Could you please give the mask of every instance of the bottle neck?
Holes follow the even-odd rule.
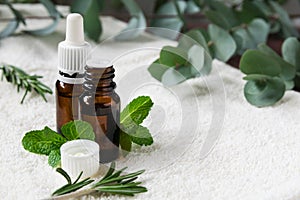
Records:
[[[84,74],[83,74],[76,72],[72,73],[68,72],[69,73],[65,72],[64,72],[60,70],[58,73],[58,80],[59,80],[65,83],[72,84],[82,84],[84,80]]]
[[[116,87],[116,83],[112,80],[115,76],[114,71],[115,73],[115,69],[111,66],[106,68],[95,68],[86,66],[85,69],[85,75],[84,80],[83,89],[89,92],[101,95],[108,95],[112,93]]]

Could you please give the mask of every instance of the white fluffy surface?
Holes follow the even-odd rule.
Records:
[[[300,199],[300,125],[298,120],[300,116],[300,94],[289,90],[280,102],[271,107],[258,109],[248,104],[243,95],[243,75],[237,70],[215,60],[213,70],[209,77],[190,80],[183,84],[170,88],[166,88],[152,78],[145,69],[158,56],[159,48],[165,45],[176,45],[173,42],[145,35],[135,41],[119,43],[109,40],[95,48],[94,56],[115,59],[116,79],[123,106],[131,99],[139,95],[150,95],[155,104],[150,116],[145,122],[153,134],[155,142],[151,147],[134,148],[133,153],[117,162],[118,167],[129,166],[128,172],[143,168],[147,170],[141,179],[149,190],[148,192],[129,199],[192,199],[257,200],[292,200]],[[47,95],[48,104],[35,94],[29,94],[23,105],[19,104],[23,93],[17,93],[15,87],[5,81],[0,84],[1,95],[0,100],[0,162],[0,199],[40,199],[48,197],[54,189],[63,184],[64,180],[48,165],[46,157],[29,153],[22,148],[21,139],[28,130],[41,129],[46,125],[55,129],[55,105],[54,96]],[[0,61],[22,67],[28,72],[45,76],[42,81],[54,88],[57,71],[57,43],[64,39],[64,31],[65,21],[63,20],[54,34],[43,37],[35,37],[27,35],[20,35],[0,40]],[[109,17],[103,17],[104,38],[114,35],[123,28],[124,24]],[[210,135],[220,134],[220,138],[210,154],[206,157],[202,154],[203,144]],[[43,13],[40,6],[21,6],[21,8],[31,12]],[[221,132],[209,132],[210,125],[219,115],[220,121],[211,128],[221,127]],[[223,88],[216,84],[219,76],[223,82],[226,98],[224,103]],[[127,199],[119,196],[101,196],[101,199]],[[32,26],[40,26],[40,21],[33,20],[29,22]],[[117,59],[121,54],[131,50],[136,50]],[[98,199],[94,196],[87,196],[82,199]],[[218,102],[219,108],[213,105],[214,100]],[[226,112],[222,124],[222,111]],[[62,12],[66,12],[66,8],[61,7]],[[149,46],[153,50],[144,50]]]

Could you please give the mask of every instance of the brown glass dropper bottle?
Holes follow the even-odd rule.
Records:
[[[113,80],[115,71],[112,65],[110,65],[108,61],[100,60],[102,61],[88,60],[85,69],[85,80],[83,86],[84,91],[79,98],[80,110],[80,119],[89,122],[93,127],[96,137],[96,141],[100,147],[100,162],[105,163],[110,162],[118,158],[119,154],[119,134],[120,130],[119,126],[120,122],[120,99],[118,95],[115,91],[116,84]]]
[[[76,13],[67,15],[66,30],[66,37],[65,41],[60,42],[58,48],[58,68],[59,72],[58,75],[58,79],[56,83],[56,109],[57,127],[57,131],[60,132],[61,126],[70,121],[78,119],[79,115],[78,102],[78,98],[82,91],[82,87],[84,71],[84,68],[90,47],[90,46],[84,39],[83,23],[83,19],[81,15]]]

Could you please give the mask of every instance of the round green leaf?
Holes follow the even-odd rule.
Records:
[[[285,92],[285,85],[281,79],[277,77],[270,77],[266,78],[264,75],[262,78],[258,78],[255,80],[251,80],[247,82],[244,88],[244,93],[245,97],[249,103],[255,106],[260,107],[271,106],[282,98]]]
[[[300,43],[297,38],[292,37],[294,38],[289,38],[285,40],[282,46],[282,52],[284,60],[285,60],[291,64],[296,67],[297,71],[299,71],[300,69]]]
[[[250,23],[254,18],[262,18],[266,17],[263,12],[262,12],[260,8],[263,5],[258,5],[261,4],[265,4],[265,2],[261,1],[255,1],[257,2],[251,1],[243,1],[242,8],[242,10],[239,16],[241,17],[242,21],[246,23]]]
[[[209,51],[206,40],[202,34],[199,30],[192,30],[181,36],[178,43],[178,47],[185,50],[189,50],[193,45],[200,45],[207,51]]]
[[[265,54],[260,51],[256,50],[247,50],[243,55],[240,62],[240,68],[243,73],[248,74],[259,74],[273,76],[277,76],[281,73],[281,69],[279,63],[275,61],[272,57]]]
[[[236,49],[236,44],[234,40],[230,34],[228,32],[221,28],[215,25],[211,24],[210,24],[208,28],[208,32],[212,42],[213,42],[213,46],[215,57],[220,60],[225,62],[235,53]]]
[[[170,67],[159,63],[158,60],[156,61],[149,66],[148,70],[149,72],[152,76],[153,77],[159,81],[163,80],[162,79],[162,77],[166,70],[168,70]]]
[[[192,14],[196,13],[200,11],[200,7],[196,4],[194,0],[190,0],[188,1],[187,2],[186,8],[185,12],[191,14]]]
[[[248,49],[254,49],[258,46],[257,45],[261,43],[266,42],[268,34],[269,34],[269,26],[264,20],[260,19],[255,19],[249,24],[247,28],[241,28],[234,31],[233,35],[238,46],[238,53],[241,54]]]
[[[273,57],[274,60],[279,64],[281,68],[281,72],[279,76],[283,78],[284,80],[289,81],[293,79],[294,79],[296,72],[296,68],[292,65],[284,60],[272,49],[265,44],[260,44],[258,47],[259,50],[265,54],[269,55],[269,56]]]
[[[233,27],[238,26],[240,23],[239,19],[235,11],[226,5],[225,4],[225,3],[218,1],[207,1],[207,3],[210,7],[211,9],[206,12],[205,13],[206,17],[215,24],[227,30],[229,30]]]
[[[159,27],[173,30],[179,33],[183,25],[183,21],[180,19],[179,14],[177,11],[174,1],[171,1],[166,3],[159,7],[156,13],[158,15],[166,15],[173,16],[175,17],[159,18],[153,19],[152,23],[151,21],[151,26],[154,27]],[[176,39],[178,35],[177,33],[175,34],[169,34],[171,33],[162,29],[151,29],[151,32],[157,35],[171,39]],[[178,8],[180,13],[183,14],[186,8],[187,4],[185,1],[177,1]]]
[[[180,48],[169,46],[164,46],[160,53],[160,63],[171,67],[176,66],[180,66],[185,64],[186,62],[187,64],[188,57],[187,53],[182,49]]]
[[[284,81],[284,82],[286,89],[287,90],[291,90],[295,87],[295,83],[294,80],[290,80],[292,81]]]
[[[208,73],[211,71],[212,65],[212,60],[211,58],[205,50],[204,48],[198,45],[193,45],[188,52],[189,62],[191,63],[192,67],[192,71],[191,73],[195,76],[210,74]]]
[[[248,29],[249,33],[253,39],[256,44],[255,46],[257,46],[257,44],[262,43],[266,41],[269,33],[270,28],[269,26],[264,20],[260,19],[255,19],[248,25]]]
[[[97,0],[83,0],[85,1],[80,0],[76,0],[72,3],[71,8],[71,12],[74,12],[79,13],[84,16],[84,25],[85,33],[86,33],[88,37],[97,42],[99,41],[99,38],[102,32],[102,26],[101,22],[99,18],[99,14],[100,10],[99,9],[99,5]]]
[[[173,68],[168,68],[170,69],[166,70],[162,77],[162,83],[167,86],[170,86],[178,84],[186,80],[186,77],[184,76],[178,71]],[[185,66],[184,67],[184,68],[189,69],[190,69],[189,67]]]
[[[129,12],[132,17],[128,23],[127,27],[121,31],[121,33],[114,38],[117,40],[121,40],[119,41],[127,40],[131,40],[137,37],[142,33],[143,33],[145,28],[146,28],[146,20],[144,15],[142,11],[139,7],[134,0],[122,0],[123,3]]]
[[[277,15],[278,15],[279,19],[278,19],[281,25],[282,32],[285,38],[293,36],[297,36],[298,38],[299,34],[298,31],[297,31],[289,17],[288,13],[284,10],[282,6],[280,6],[277,2],[273,1],[269,1],[270,6],[271,6]]]

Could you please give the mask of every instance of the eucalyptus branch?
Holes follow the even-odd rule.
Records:
[[[25,89],[25,92],[22,98],[21,103],[22,104],[28,92],[32,92],[33,90],[38,94],[47,102],[47,100],[45,96],[46,93],[52,94],[52,90],[47,86],[38,80],[38,79],[42,78],[42,76],[36,75],[30,75],[24,71],[17,67],[10,65],[2,64],[4,65],[0,65],[0,70],[2,70],[2,75],[1,80],[3,80],[4,76],[6,80],[11,83],[17,86],[17,92],[19,92],[21,87],[21,89]]]
[[[185,25],[186,27],[186,22],[184,17],[180,10],[177,0],[175,0],[173,1],[176,9],[177,14],[180,19],[183,23],[183,30],[187,29],[186,28]]]

